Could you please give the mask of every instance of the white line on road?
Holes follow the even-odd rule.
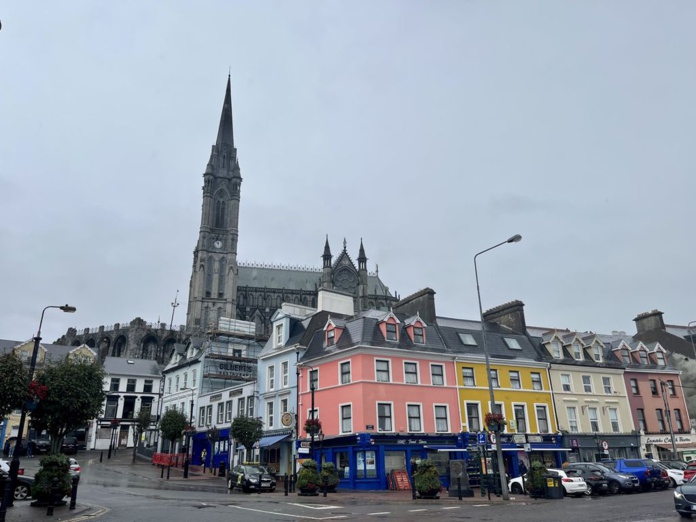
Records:
[[[446,510],[460,509],[460,506],[454,506],[452,507],[444,507],[441,509]]]
[[[375,512],[373,513],[368,513],[366,514],[370,516],[387,515],[391,513],[392,512]]]
[[[341,519],[346,518],[346,516],[342,515],[327,517],[315,517],[304,515],[283,513],[279,512],[264,510],[242,507],[243,506],[228,505],[227,507],[233,508],[272,515],[281,516],[291,517],[299,519],[316,520],[320,521],[324,520]]]
[[[288,503],[289,505],[293,505],[305,508],[312,509],[320,510],[327,509],[337,509],[342,507],[343,506],[323,505],[311,505],[296,503]]]
[[[407,511],[411,512],[423,512],[428,510],[426,509],[411,509]]]

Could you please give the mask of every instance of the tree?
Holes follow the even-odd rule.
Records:
[[[164,439],[171,441],[170,452],[171,454],[174,444],[174,442],[181,437],[184,429],[188,423],[187,417],[183,413],[176,409],[170,409],[163,414],[160,423],[160,430]]]
[[[150,426],[151,420],[151,411],[149,407],[145,408],[141,407],[138,415],[135,420],[135,424],[133,425],[134,431],[134,445],[133,449],[132,462],[135,463],[137,448],[140,441],[142,435],[145,431]]]
[[[47,387],[47,395],[36,403],[36,407],[31,413],[32,426],[39,432],[46,430],[50,436],[52,453],[58,453],[65,435],[84,426],[87,422],[100,416],[106,397],[104,386],[105,373],[103,368],[95,363],[87,362],[67,358],[43,368],[36,379],[38,383]]]
[[[253,447],[261,438],[263,434],[263,422],[259,419],[251,417],[242,416],[235,418],[231,425],[230,434],[235,439],[250,453]]]
[[[29,381],[28,371],[18,356],[13,352],[0,356],[0,375],[2,375],[2,386],[0,386],[0,420],[6,417],[14,410],[21,407],[23,402],[27,397]]]

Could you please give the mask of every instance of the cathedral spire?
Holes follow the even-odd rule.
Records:
[[[219,127],[216,143],[217,151],[221,151],[228,147],[230,151],[234,149],[232,112],[231,89],[231,76],[228,74],[228,79]]]

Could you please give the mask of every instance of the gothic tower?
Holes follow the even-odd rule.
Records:
[[[211,155],[204,174],[202,211],[198,242],[194,251],[192,273],[190,284],[186,327],[191,332],[205,330],[216,324],[219,317],[236,318],[237,276],[237,249],[240,194],[242,180],[236,150],[234,146],[230,76],[228,80],[216,142],[212,147]]]

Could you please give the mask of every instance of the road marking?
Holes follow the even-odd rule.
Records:
[[[367,513],[367,515],[372,516],[387,515],[391,513],[392,512],[375,512],[373,513]]]
[[[311,505],[296,503],[288,503],[289,505],[293,505],[305,508],[312,509],[320,510],[327,509],[337,509],[342,508],[342,506],[324,505]]]
[[[227,507],[243,510],[272,515],[306,519],[309,520],[317,520],[319,521],[324,520],[341,519],[346,518],[346,515],[342,515],[326,517],[314,517],[305,515],[293,514],[250,508],[232,505],[228,505]]]
[[[479,504],[477,505],[473,505],[473,507],[488,507],[488,504]]]
[[[426,509],[412,509],[407,511],[411,512],[423,512],[428,510]]]
[[[100,506],[98,510],[91,514],[86,515],[82,515],[71,519],[66,519],[72,522],[81,522],[94,519],[95,518],[105,514],[111,511],[107,508]]]
[[[460,509],[460,506],[454,506],[452,507],[445,507],[441,509],[446,510]]]

